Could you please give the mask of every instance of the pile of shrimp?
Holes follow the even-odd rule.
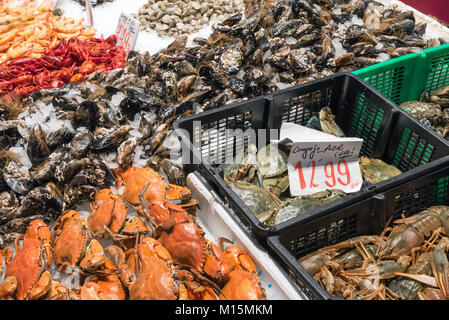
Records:
[[[53,47],[63,39],[69,39],[75,37],[82,40],[93,38],[96,34],[96,30],[91,28],[87,29],[83,26],[82,21],[75,21],[74,19],[61,17],[53,14],[51,9],[44,5],[40,5],[34,2],[29,3],[26,1],[20,6],[15,6],[11,5],[11,1],[0,1],[0,63],[8,61],[12,59],[23,57],[40,58],[49,48]]]

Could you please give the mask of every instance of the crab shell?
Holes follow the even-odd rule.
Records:
[[[193,218],[183,211],[174,211],[175,219],[174,227],[169,231],[163,231],[158,239],[171,255],[175,263],[191,266],[199,272],[204,273],[213,278],[221,282],[226,275],[231,271],[231,266],[221,250],[214,244],[204,238],[204,232],[193,220]]]
[[[50,231],[46,224],[41,220],[33,220],[28,227],[21,246],[18,238],[15,243],[16,253],[12,259],[7,258],[7,268],[5,277],[15,277],[17,283],[17,287],[15,293],[16,298],[20,300],[27,299],[38,299],[47,293],[51,286],[51,276],[48,270],[50,269],[52,261],[52,255],[50,243]]]
[[[119,232],[125,221],[127,214],[127,208],[124,202],[120,196],[114,193],[109,189],[103,189],[98,193],[96,194],[94,203],[91,203],[91,212],[87,220],[89,226],[96,236],[103,237],[105,234],[105,227],[109,228],[111,232],[115,234]]]
[[[81,300],[126,300],[126,294],[119,278],[117,275],[107,275],[102,277],[95,276],[91,276],[85,279],[84,285],[80,288],[80,296]]]
[[[163,179],[157,172],[150,168],[145,168],[129,167],[126,171],[118,173],[117,184],[118,188],[121,188],[124,184],[125,188],[123,195],[128,202],[134,205],[140,204],[140,194],[145,187],[149,185],[144,194],[145,200],[149,203],[157,201],[163,201],[165,193],[165,184]]]
[[[54,258],[55,264],[59,266],[62,271],[68,266],[73,266],[77,265],[83,269],[89,270],[96,269],[104,263],[104,255],[103,248],[97,240],[93,239],[90,231],[84,218],[77,212],[73,210],[68,210],[55,222],[54,227],[55,228],[53,242]]]
[[[109,254],[115,256],[119,267],[122,280],[129,289],[129,296],[131,300],[174,300],[187,298],[187,291],[184,285],[176,279],[176,270],[173,264],[169,252],[163,247],[159,241],[149,237],[145,237],[138,245],[136,249],[130,249],[124,254],[118,247],[110,246],[106,250]],[[126,256],[126,262],[124,261]]]
[[[260,283],[259,279],[255,273],[241,270],[234,270],[229,273],[229,279],[225,285],[222,290],[222,296],[220,296],[220,300],[266,300],[266,298],[264,290]]]

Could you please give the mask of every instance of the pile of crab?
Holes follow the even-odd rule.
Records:
[[[220,239],[218,246],[205,238],[203,230],[196,224],[194,215],[198,202],[190,197],[190,190],[184,187],[166,183],[160,175],[150,168],[129,167],[116,170],[117,188],[101,189],[90,204],[90,214],[86,220],[80,213],[72,209],[64,211],[51,227],[39,219],[31,221],[24,234],[15,240],[15,250],[8,248],[1,251],[1,264],[6,263],[6,274],[0,286],[0,297],[4,299],[78,299],[115,300],[136,299],[140,300],[157,299],[169,300],[184,299],[266,299],[265,292],[260,283],[254,262],[242,249],[234,245],[224,247],[225,239]],[[69,276],[59,282],[61,272]]]

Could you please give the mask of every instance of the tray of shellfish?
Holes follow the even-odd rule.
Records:
[[[341,73],[333,76],[284,90],[245,102],[181,119],[175,124],[176,128],[185,130],[181,134],[190,159],[185,159],[184,167],[188,172],[198,170],[216,189],[233,210],[243,224],[263,242],[271,235],[281,234],[293,225],[318,217],[369,198],[377,192],[389,189],[447,164],[449,148],[447,141],[422,125],[357,77],[349,74]],[[289,146],[272,144],[272,132],[279,133],[282,123],[293,123],[320,130],[329,134],[363,139],[359,160],[363,183],[360,192],[346,193],[338,189],[331,189],[310,195],[291,197],[288,168]],[[250,134],[236,134],[250,129],[255,129],[255,146]],[[244,160],[252,157],[256,160],[247,165]],[[267,149],[276,149],[276,152],[266,152]],[[439,158],[446,161],[435,163]],[[276,156],[266,158],[267,154]]]
[[[63,211],[56,221],[47,223],[35,216],[30,217],[24,233],[16,236],[15,242],[0,251],[1,272],[0,299],[87,300],[198,300],[211,299],[230,300],[303,299],[302,293],[275,261],[249,237],[248,233],[241,229],[200,178],[191,173],[186,179],[186,187],[167,184],[162,176],[150,168],[131,167],[117,173],[117,186],[99,190],[90,203],[79,203],[71,209]],[[50,198],[54,196],[49,192],[40,196]]]
[[[348,207],[294,226],[280,235],[269,237],[268,244],[282,261],[284,268],[310,299],[399,300],[446,300],[448,295],[447,278],[449,239],[449,196],[448,192],[449,168],[445,168],[417,177],[413,180]]]

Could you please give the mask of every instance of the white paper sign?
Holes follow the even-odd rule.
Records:
[[[130,51],[134,49],[136,43],[140,28],[140,23],[135,19],[123,13],[122,13],[119,19],[116,31],[117,39],[117,45],[122,47],[126,50],[127,56]]]
[[[357,138],[340,138],[315,130],[291,123],[283,123],[280,135],[281,141],[292,141],[294,144],[289,155],[288,168],[291,196],[295,196],[308,195],[329,189],[340,189],[348,193],[360,191],[363,181],[358,161],[358,157],[364,140]]]

